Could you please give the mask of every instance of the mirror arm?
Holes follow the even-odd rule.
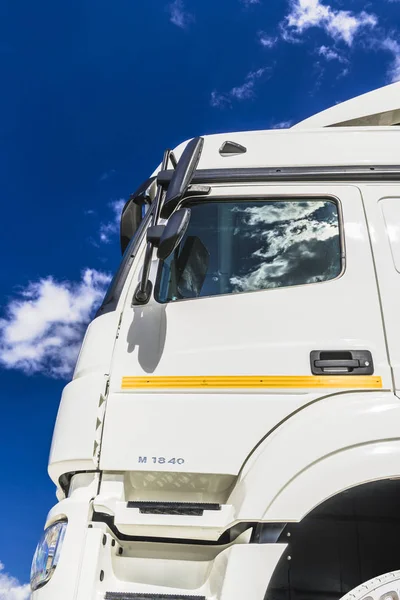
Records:
[[[151,243],[147,243],[144,260],[143,267],[142,277],[140,282],[137,287],[133,298],[132,305],[138,305],[147,303],[150,297],[152,289],[152,284],[149,278],[150,269],[151,265],[153,250],[153,246]]]
[[[170,159],[173,169],[176,169],[178,161],[177,160],[173,151],[170,151],[169,159]]]
[[[147,238],[148,240],[146,248],[141,280],[135,291],[132,302],[133,305],[139,305],[147,303],[150,297],[152,289],[152,285],[149,277],[153,252],[154,246],[152,242]],[[158,184],[155,201],[155,205],[152,223],[150,229],[157,226],[162,206],[166,193],[162,185]],[[170,150],[166,150],[164,154],[161,170],[165,170],[168,164],[171,152]]]

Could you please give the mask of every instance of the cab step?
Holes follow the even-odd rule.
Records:
[[[198,540],[217,541],[223,533],[235,523],[235,514],[233,505],[227,505],[215,503],[206,503],[140,500],[127,502],[108,497],[98,497],[94,502],[94,509],[93,520],[103,521],[107,518],[112,520],[113,525],[121,536],[180,539],[185,540]]]
[[[105,600],[206,600],[206,596],[181,595],[171,594],[173,595],[165,594],[153,594],[133,593],[107,592],[105,596]]]
[[[203,516],[204,511],[221,511],[221,505],[213,503],[199,503],[177,502],[137,501],[129,501],[127,504],[127,508],[138,508],[141,514],[166,515],[193,516]]]

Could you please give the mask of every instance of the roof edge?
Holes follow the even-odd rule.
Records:
[[[293,126],[291,129],[306,129],[327,127],[352,126],[390,126],[400,124],[400,81],[366,93],[334,106],[308,118]]]

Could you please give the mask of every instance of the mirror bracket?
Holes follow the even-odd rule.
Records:
[[[194,184],[189,186],[185,193],[185,198],[188,198],[192,196],[204,196],[210,194],[211,190],[210,186]],[[176,208],[181,199],[177,199],[179,200],[175,202],[171,202],[168,204],[164,204],[161,211],[161,218],[168,218],[173,212]]]
[[[140,282],[137,286],[132,300],[132,306],[135,306],[147,304],[151,296],[152,290],[152,283],[149,279],[146,284],[146,288],[143,292]]]
[[[150,242],[153,246],[158,248],[162,235],[165,229],[165,225],[153,225],[148,228],[147,233],[147,242]]]
[[[198,184],[189,185],[186,195],[195,195],[199,194],[204,195],[208,195],[211,191],[211,186],[202,185]]]

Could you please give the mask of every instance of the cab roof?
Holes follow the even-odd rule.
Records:
[[[197,169],[241,169],[245,168],[335,166],[357,165],[364,166],[399,164],[398,157],[398,150],[400,143],[400,127],[338,127],[337,128],[305,129],[295,129],[240,132],[204,136],[204,147]],[[226,141],[234,142],[244,147],[247,152],[226,156],[221,155],[220,150]],[[173,150],[178,159],[187,143],[186,141]]]
[[[400,141],[400,127],[391,127],[400,124],[400,81],[334,106],[303,121],[288,129],[235,132],[223,134],[204,135],[204,147],[197,169],[238,169],[272,167],[357,166],[392,165],[398,163],[398,149]],[[229,142],[243,146],[241,150],[225,153],[224,149]],[[178,159],[187,143],[186,141],[173,150]]]

